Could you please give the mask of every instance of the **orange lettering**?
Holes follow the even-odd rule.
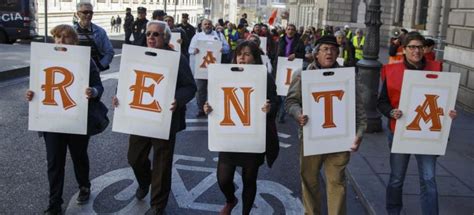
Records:
[[[442,127],[441,125],[440,116],[443,116],[443,108],[438,107],[437,100],[440,97],[436,95],[425,94],[426,99],[422,105],[418,106],[415,110],[417,114],[412,122],[407,126],[407,130],[421,130],[420,126],[419,125],[421,118],[426,123],[427,123],[432,120],[432,126],[430,127],[430,131],[441,131]],[[427,112],[428,107],[430,111],[430,113],[427,113]]]
[[[230,114],[230,104],[232,103],[241,121],[244,126],[250,126],[250,94],[255,90],[249,87],[241,87],[244,97],[244,105],[243,108],[235,93],[238,88],[230,87],[223,87],[222,89],[224,92],[224,119],[220,123],[220,125],[225,126],[233,126],[236,124],[232,120]]]
[[[286,78],[285,85],[289,85],[291,84],[292,70],[291,68],[287,68],[287,74]]]
[[[164,78],[163,74],[159,74],[135,70],[136,76],[136,80],[135,85],[130,86],[130,91],[134,91],[133,99],[131,103],[129,104],[131,108],[160,113],[162,109],[159,104],[158,101],[154,100],[149,104],[143,104],[142,102],[144,93],[148,93],[152,97],[154,96],[154,92],[155,86],[159,84]],[[144,85],[147,78],[154,80],[157,84],[152,84],[146,88]]]
[[[333,120],[333,101],[332,97],[337,97],[341,101],[344,94],[344,91],[340,90],[336,90],[334,91],[314,92],[312,94],[316,102],[320,102],[318,101],[322,98],[324,98],[324,111],[325,119],[323,124],[322,125],[323,128],[331,128],[336,127],[336,126]]]
[[[206,67],[210,64],[214,64],[216,63],[216,59],[213,55],[213,52],[211,51],[207,51],[207,52],[206,56],[203,57],[203,61],[201,65],[200,64],[200,68],[208,68]]]
[[[74,75],[69,71],[65,68],[61,67],[50,67],[45,69],[45,84],[42,85],[41,88],[45,93],[45,99],[41,102],[45,105],[51,105],[56,106],[58,105],[54,97],[54,91],[58,90],[60,94],[64,109],[66,110],[77,105],[71,98],[66,89],[67,87],[71,86],[74,81]],[[64,80],[60,83],[55,83],[55,79],[56,73],[64,75]]]

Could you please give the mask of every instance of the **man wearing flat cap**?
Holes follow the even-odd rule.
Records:
[[[132,26],[133,36],[134,38],[133,45],[144,46],[146,46],[146,34],[145,36],[146,26],[148,22],[146,18],[146,8],[144,7],[138,7],[137,10],[137,18],[135,22],[134,22]]]
[[[324,164],[324,170],[326,179],[327,201],[328,214],[346,214],[346,181],[345,170],[350,158],[350,151],[308,156],[303,156],[303,127],[308,121],[308,116],[302,114],[301,77],[301,71],[297,71],[294,75],[287,95],[285,106],[287,112],[295,118],[299,125],[299,136],[301,143],[300,166],[303,200],[305,210],[305,214],[321,214],[321,198],[319,178],[321,168]],[[316,43],[313,53],[314,61],[308,66],[308,70],[313,70],[333,68],[338,68],[339,66],[336,60],[339,53],[339,46],[335,37],[331,35],[327,35],[320,38]],[[362,140],[362,136],[367,126],[367,121],[362,101],[360,95],[359,81],[357,79],[356,84],[356,136],[351,147],[352,152],[357,150]]]

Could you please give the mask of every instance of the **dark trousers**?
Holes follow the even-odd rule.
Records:
[[[68,147],[72,159],[76,179],[80,187],[86,187],[90,188],[91,185],[89,179],[89,160],[87,152],[89,136],[85,135],[81,135],[45,132],[44,137],[46,144],[48,171],[47,169],[50,191],[49,202],[50,206],[60,206],[63,202],[62,196],[64,184],[65,168],[67,148]]]
[[[131,44],[130,39],[132,33],[133,32],[129,30],[125,30],[125,43],[127,44]]]
[[[171,135],[169,140],[158,139],[133,135],[130,134],[128,156],[128,161],[133,170],[138,183],[140,187],[147,188],[151,183],[151,206],[163,210],[165,209],[171,189],[171,179],[173,158],[175,139],[175,135]],[[153,167],[151,170],[151,163],[148,156],[152,147],[153,149]]]
[[[203,106],[207,99],[208,91],[207,93],[208,80],[202,79],[196,79],[197,91],[196,96],[196,100],[199,112],[203,112]]]

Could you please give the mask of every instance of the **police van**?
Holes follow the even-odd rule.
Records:
[[[36,16],[37,7],[36,0],[0,0],[0,43],[12,43],[19,39],[29,39],[37,35],[37,29],[36,31],[37,24],[35,16]]]

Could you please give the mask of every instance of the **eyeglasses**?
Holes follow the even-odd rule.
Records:
[[[325,47],[321,48],[318,50],[324,53],[328,53],[330,52],[332,53],[337,51],[337,48],[333,47]]]
[[[85,15],[93,15],[94,12],[89,10],[85,10],[87,11],[79,11],[79,13],[81,13]]]
[[[411,51],[414,51],[416,49],[421,50],[425,47],[422,45],[417,45],[419,46],[415,45],[407,45],[409,46],[405,46]]]
[[[157,37],[161,35],[159,32],[155,32],[147,31],[146,34],[147,37],[154,36],[152,37]]]

